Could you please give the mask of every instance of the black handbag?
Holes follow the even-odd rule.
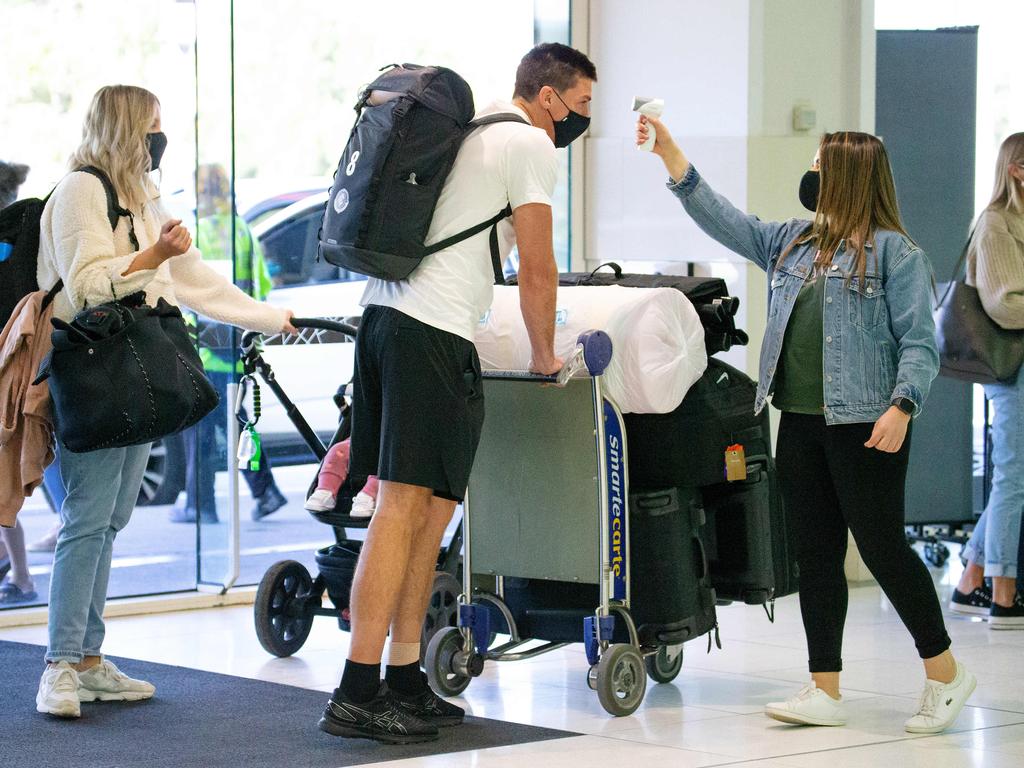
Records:
[[[140,292],[128,297],[81,310],[70,323],[53,318],[53,349],[41,367],[37,383],[48,378],[57,436],[68,450],[78,452],[146,444],[193,425],[216,407],[220,397],[205,376],[204,368],[178,308],[161,299],[154,308],[144,303],[145,294]]]
[[[1015,381],[1024,359],[1024,331],[1004,329],[993,320],[984,309],[977,289],[967,284],[965,276],[950,282],[937,284],[935,292],[943,294],[933,311],[940,361],[940,375],[980,384],[1009,383]],[[965,262],[970,242],[970,237],[953,274],[959,274],[961,265]]]

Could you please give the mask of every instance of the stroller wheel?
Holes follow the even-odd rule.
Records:
[[[658,648],[657,652],[645,657],[645,664],[648,676],[656,683],[670,683],[676,678],[680,671],[683,663],[683,644],[672,646],[662,646]]]
[[[254,605],[255,627],[258,639],[265,650],[278,657],[290,656],[302,647],[310,632],[316,609],[320,603],[320,596],[312,593],[313,581],[307,569],[300,563],[289,560],[276,563],[264,574],[259,585]]]
[[[459,609],[458,598],[462,591],[462,585],[455,577],[444,571],[437,571],[434,576],[433,584],[427,611],[421,633],[421,660],[425,660],[427,648],[432,638],[444,627],[457,627]]]
[[[443,627],[432,639],[426,651],[424,665],[431,688],[437,693],[445,697],[456,696],[462,693],[472,680],[471,676],[459,674],[454,668],[455,657],[463,652],[464,639],[458,627]]]
[[[627,716],[635,711],[643,699],[646,688],[646,678],[643,658],[636,648],[627,644],[617,644],[609,647],[600,658],[597,676],[597,692],[603,708],[609,713],[615,716]]]

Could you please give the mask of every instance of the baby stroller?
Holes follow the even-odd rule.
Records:
[[[371,518],[350,516],[352,501],[366,479],[348,476],[339,490],[333,510],[309,512],[319,522],[332,527],[335,542],[317,551],[316,558],[318,573],[314,578],[303,564],[293,560],[279,561],[269,568],[260,581],[254,605],[255,630],[260,643],[267,652],[278,657],[291,656],[306,642],[315,616],[334,616],[343,631],[350,631],[349,593],[362,541],[349,539],[346,531],[368,528]],[[340,411],[337,429],[326,446],[282,388],[268,362],[263,358],[259,332],[246,332],[241,339],[242,376],[239,405],[249,385],[253,387],[253,419],[259,418],[259,386],[254,377],[258,375],[283,406],[289,419],[318,460],[322,462],[331,446],[351,437],[350,385],[342,385],[333,398]],[[440,629],[457,624],[458,598],[462,588],[458,577],[462,537],[460,524],[448,545],[439,552],[432,594],[421,637],[422,650]],[[359,318],[350,318],[345,322],[328,319],[296,319],[291,322],[297,328],[328,332],[314,335],[318,342],[354,341]],[[318,482],[314,478],[306,496],[314,491]],[[325,591],[332,605],[324,606]]]

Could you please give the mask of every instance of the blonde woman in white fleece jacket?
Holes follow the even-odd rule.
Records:
[[[986,616],[991,629],[1024,630],[1024,599],[1017,590],[1018,552],[1024,504],[1024,375],[1022,371],[1015,382],[985,385],[985,392],[995,409],[993,424],[993,485],[987,505],[966,548],[968,563],[951,598],[951,609],[957,612]],[[1024,329],[1024,132],[1017,132],[1004,140],[997,157],[995,185],[991,202],[979,216],[967,254],[967,283],[976,286],[984,309],[997,324],[1006,329]],[[991,592],[984,582],[985,576],[993,579]]]
[[[43,212],[37,281],[45,289],[63,280],[64,288],[54,301],[54,315],[69,321],[79,309],[143,290],[150,305],[161,298],[222,322],[267,333],[292,331],[291,312],[255,301],[203,263],[187,229],[165,211],[148,172],[157,169],[167,140],[162,132],[159,100],[150,92],[139,87],[118,85],[101,88],[93,98],[83,128],[82,142],[69,161],[69,169],[93,165],[106,173],[118,194],[120,205],[130,211],[138,246],[130,242],[128,217],[122,217],[111,232],[104,189],[98,178],[86,173],[69,173],[53,192]],[[155,688],[148,682],[128,678],[100,654],[104,633],[103,615],[114,537],[129,522],[149,455],[149,445],[74,453],[58,447],[60,474],[68,495],[60,510],[63,524],[56,546],[49,598],[49,643],[36,701],[38,711],[62,717],[80,717],[80,701],[125,701],[152,698]]]

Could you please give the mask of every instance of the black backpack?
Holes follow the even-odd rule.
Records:
[[[438,199],[464,138],[476,128],[500,122],[528,122],[516,114],[498,113],[473,121],[475,110],[471,89],[464,79],[450,69],[403,64],[389,69],[363,90],[355,108],[358,116],[334,177],[319,236],[321,253],[327,262],[357,273],[387,280],[401,280],[407,277],[425,257],[491,228],[490,249],[496,284],[503,283],[497,237],[497,223],[512,214],[510,205],[491,218],[442,241],[426,246],[425,241]]]
[[[18,201],[0,211],[0,258],[5,252],[8,256],[0,261],[0,326],[6,325],[17,304],[28,294],[39,290],[36,277],[40,237],[40,220],[49,195],[45,199],[29,198]],[[132,217],[129,211],[119,206],[117,196],[112,184],[104,172],[94,167],[83,167],[76,170],[96,176],[103,184],[107,199],[107,213],[112,230],[116,228],[120,216]],[[59,281],[51,289],[44,305],[48,304],[63,287],[63,282]]]

